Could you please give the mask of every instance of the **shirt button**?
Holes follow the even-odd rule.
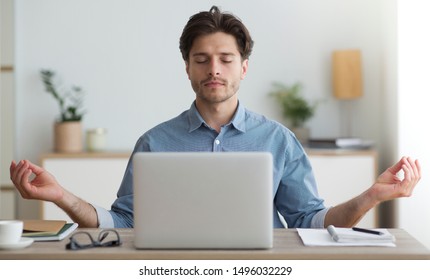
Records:
[[[221,144],[220,143],[220,142],[217,138],[215,141],[216,146],[217,145]]]

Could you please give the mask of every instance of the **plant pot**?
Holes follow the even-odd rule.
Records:
[[[308,142],[310,137],[310,129],[307,127],[293,127],[295,128],[291,128],[291,130],[302,145],[307,145]]]
[[[73,153],[82,152],[83,148],[82,123],[79,121],[69,121],[67,122],[56,122],[54,125],[54,148],[55,152],[62,153]]]

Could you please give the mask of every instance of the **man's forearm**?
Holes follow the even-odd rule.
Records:
[[[56,202],[56,205],[66,212],[71,219],[75,222],[79,224],[80,227],[94,228],[98,227],[98,222],[97,213],[93,206],[87,202],[71,193],[66,190],[64,190],[63,198],[58,202]]]
[[[358,196],[346,202],[331,208],[327,213],[325,217],[324,224],[325,227],[332,225],[340,227],[351,227],[357,224],[361,219],[367,212],[378,204],[372,197],[369,193],[369,191],[366,191]]]

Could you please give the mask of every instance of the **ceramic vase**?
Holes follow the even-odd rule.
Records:
[[[54,148],[55,152],[60,153],[77,153],[83,151],[83,140],[82,123],[79,121],[68,121],[66,122],[56,122],[54,125]]]

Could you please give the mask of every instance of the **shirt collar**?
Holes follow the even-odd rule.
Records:
[[[209,127],[199,113],[197,109],[194,101],[191,106],[188,114],[189,122],[189,131],[190,133],[197,129],[203,125]],[[244,106],[242,106],[240,102],[238,102],[238,106],[234,115],[233,118],[229,124],[232,124],[233,127],[238,130],[242,132],[246,132],[245,117],[245,110]]]

